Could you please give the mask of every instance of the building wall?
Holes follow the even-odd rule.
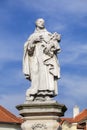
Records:
[[[0,130],[21,130],[21,126],[16,124],[0,124]]]
[[[62,125],[62,130],[70,130],[71,125],[67,122],[65,121]]]
[[[62,126],[62,130],[70,130],[70,128],[68,126],[64,125]]]
[[[69,130],[77,130],[77,123],[72,123],[71,129]]]
[[[65,122],[65,123],[62,124],[62,130],[78,130],[77,127],[77,123],[74,123],[70,124]],[[80,130],[81,130],[81,129],[80,128]]]

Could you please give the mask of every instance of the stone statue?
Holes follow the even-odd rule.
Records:
[[[60,45],[59,47],[60,38],[60,34],[56,33],[56,32],[52,34],[53,33],[48,32],[45,28],[45,22],[41,17],[39,20],[38,18],[35,24],[36,26],[34,33],[30,35],[27,41],[25,42],[24,47],[23,65],[23,72],[26,78],[27,79],[31,81],[31,85],[27,91],[26,92],[26,101],[42,100],[45,101],[49,100],[53,97],[57,95],[57,81],[60,77],[60,67],[57,58],[57,53],[61,52],[60,51]]]

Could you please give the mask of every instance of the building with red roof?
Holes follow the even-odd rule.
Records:
[[[75,117],[69,118],[61,118],[61,120],[62,130],[87,130],[87,109],[84,110],[76,115]]]
[[[21,126],[20,128],[22,121],[22,119],[18,117],[17,117],[6,109],[0,105],[0,130],[21,130]]]

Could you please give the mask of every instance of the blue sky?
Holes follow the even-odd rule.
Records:
[[[18,115],[18,111],[16,110],[15,106],[19,104],[24,103],[25,99],[25,93],[30,84],[25,78],[22,72],[22,65],[23,49],[24,43],[27,39],[30,34],[33,33],[35,26],[35,22],[37,18],[44,18],[45,20],[46,27],[49,32],[56,32],[61,33],[62,37],[60,45],[62,50],[58,57],[59,59],[61,70],[61,78],[58,82],[58,87],[59,93],[56,99],[59,103],[62,103],[66,105],[68,109],[65,115],[71,117],[72,115],[72,110],[75,105],[79,105],[80,111],[87,108],[87,53],[87,0],[72,0],[74,1],[66,0],[60,0],[62,1],[54,0],[4,0],[0,0],[0,104],[15,114]]]

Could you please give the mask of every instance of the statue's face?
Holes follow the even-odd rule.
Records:
[[[42,29],[44,28],[44,20],[42,19],[38,19],[36,22],[36,26]]]

